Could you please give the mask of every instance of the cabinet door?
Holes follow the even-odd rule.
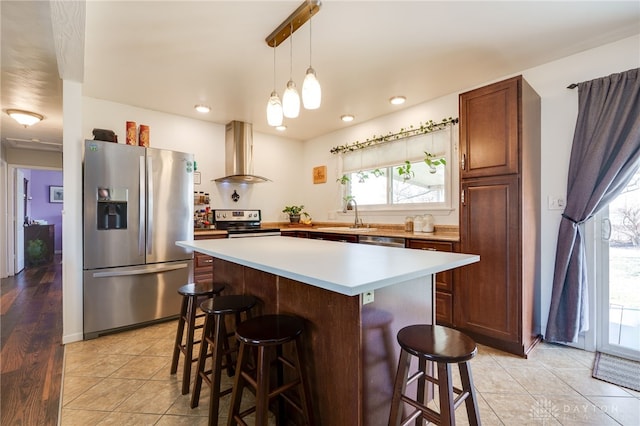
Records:
[[[480,255],[480,261],[462,268],[455,283],[454,300],[454,314],[456,326],[476,333],[506,341],[518,342],[521,306],[520,260],[519,191],[519,181],[517,176],[500,176],[493,178],[473,179],[462,182],[461,207],[461,252]]]
[[[204,283],[213,281],[214,274],[213,267],[213,257],[199,252],[194,252],[194,283]],[[199,235],[197,234],[193,236],[195,240],[212,239],[223,239],[227,237],[225,234],[213,235]]]
[[[460,124],[460,152],[461,178],[467,178],[518,173],[519,169],[518,141],[519,133],[519,101],[521,82],[521,76],[504,81],[461,94],[459,98]]]
[[[407,248],[427,250],[438,251],[453,252],[453,244],[450,242],[446,242],[412,239],[408,239],[406,245]],[[452,286],[453,280],[453,270],[450,270],[442,272],[436,274],[436,290],[451,292],[453,290]]]

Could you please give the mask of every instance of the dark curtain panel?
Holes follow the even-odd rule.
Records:
[[[570,160],[567,190],[567,204],[561,220],[558,239],[551,302],[545,340],[553,342],[576,342],[579,333],[588,330],[588,311],[587,273],[583,229],[583,223],[612,201],[625,187],[637,170],[640,162],[640,68],[578,84],[578,114]]]

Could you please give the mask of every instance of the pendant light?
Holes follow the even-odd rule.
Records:
[[[309,61],[309,67],[306,71],[306,75],[303,82],[302,89],[302,98],[304,109],[310,110],[319,109],[321,102],[321,89],[319,81],[317,79],[315,71],[312,67],[312,26],[311,28],[312,21],[310,18],[309,23],[310,36],[309,51],[310,60]]]
[[[268,125],[275,127],[282,125],[283,121],[283,107],[280,98],[275,89],[276,85],[276,47],[274,42],[273,50],[274,56],[274,89],[271,94],[267,106],[267,119]]]
[[[282,102],[283,112],[284,116],[288,118],[294,118],[298,117],[300,109],[300,98],[295,83],[292,78],[292,62],[293,48],[292,44],[293,34],[293,25],[291,25],[290,52],[290,79],[287,83],[286,88],[283,94]]]

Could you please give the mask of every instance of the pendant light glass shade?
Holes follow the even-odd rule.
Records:
[[[274,78],[274,89],[271,93],[270,98],[269,98],[266,111],[267,115],[267,121],[269,126],[277,127],[283,125],[283,111],[282,104],[280,98],[275,89],[276,83],[276,55],[275,44],[274,42],[273,51],[273,64],[274,70],[273,74]]]
[[[316,76],[315,70],[311,67],[309,67],[306,72],[305,78],[303,82],[302,91],[302,98],[303,104],[305,109],[311,110],[318,109],[321,103],[321,88]]]
[[[288,118],[296,118],[299,116],[300,108],[300,97],[297,90],[294,80],[289,80],[286,89],[283,94],[282,104],[283,112],[284,116]]]
[[[273,91],[270,96],[267,106],[267,117],[268,125],[274,127],[281,126],[283,122],[283,107],[277,92]]]

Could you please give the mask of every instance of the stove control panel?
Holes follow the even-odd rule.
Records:
[[[214,221],[219,222],[251,222],[260,221],[260,210],[238,210],[224,209],[222,210],[214,210],[213,213]]]

